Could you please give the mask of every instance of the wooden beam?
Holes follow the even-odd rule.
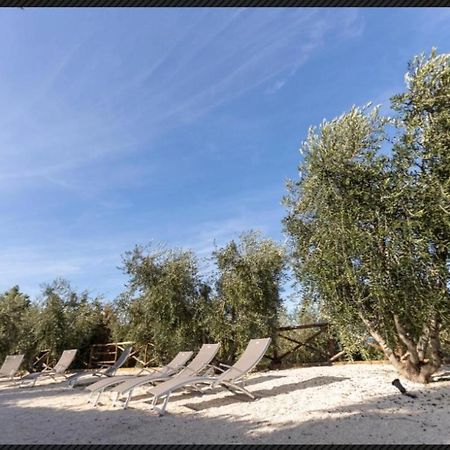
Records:
[[[341,351],[339,352],[330,358],[329,357],[329,362],[331,362],[335,361],[341,357],[346,353],[345,351]]]
[[[320,322],[318,323],[312,323],[299,325],[295,326],[290,326],[280,327],[279,326],[278,331],[286,331],[303,329],[314,328],[325,328],[329,326],[329,322]]]
[[[310,336],[303,342],[297,345],[297,346],[290,350],[279,356],[278,359],[280,361],[285,357],[289,355],[297,350],[303,346],[304,346],[310,342],[315,338],[322,333],[323,333],[323,329],[320,329],[320,330]]]
[[[302,342],[300,341],[298,341],[294,339],[287,336],[285,336],[281,334],[278,335],[278,336],[287,340],[293,342],[297,344],[302,344]]]

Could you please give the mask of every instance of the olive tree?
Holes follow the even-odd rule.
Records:
[[[38,311],[35,305],[33,305],[28,296],[22,293],[17,285],[0,295],[0,360],[4,360],[5,355],[24,352],[27,360],[31,357],[36,348],[36,320]]]
[[[43,286],[37,326],[37,341],[41,350],[50,350],[53,359],[59,357],[62,351],[69,348],[75,348],[79,350],[77,360],[84,359],[91,344],[107,340],[109,333],[105,319],[101,298],[91,298],[87,291],[77,292],[73,289],[68,281],[61,279],[56,279],[51,283]]]
[[[281,302],[280,294],[282,281],[285,274],[285,255],[282,247],[270,239],[263,239],[258,233],[251,231],[241,235],[238,242],[232,241],[223,247],[215,251],[213,255],[218,268],[217,281],[217,296],[213,302],[211,318],[211,335],[222,342],[222,353],[227,359],[234,360],[237,353],[243,350],[250,338],[255,338],[269,336],[275,341]]]
[[[426,383],[441,364],[440,335],[443,326],[448,326],[450,307],[448,287],[449,199],[450,157],[449,137],[450,77],[449,56],[432,53],[430,57],[414,58],[408,73],[406,92],[392,99],[398,115],[394,120],[381,116],[377,108],[355,108],[333,121],[324,121],[320,127],[311,129],[302,148],[304,159],[300,166],[300,179],[288,183],[288,195],[283,199],[288,211],[283,223],[290,238],[295,274],[311,296],[321,303],[330,320],[337,326],[342,341],[349,349],[369,333],[381,347],[389,360],[402,375],[412,380]]]
[[[163,362],[178,351],[190,349],[198,347],[201,342],[201,333],[198,325],[199,321],[194,319],[201,296],[201,282],[198,271],[196,258],[191,251],[169,249],[162,246],[154,249],[137,246],[132,250],[126,253],[123,259],[124,264],[123,268],[125,273],[129,276],[128,290],[121,295],[119,313],[126,336],[139,344],[150,344],[152,356],[157,363]]]

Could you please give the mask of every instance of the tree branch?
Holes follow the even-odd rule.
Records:
[[[439,328],[439,324],[438,320],[435,316],[431,321],[429,326],[430,342],[430,347],[431,351],[430,353],[432,364],[436,367],[440,367],[442,360],[441,350],[440,345]]]
[[[388,345],[384,339],[379,333],[376,329],[374,325],[365,317],[360,312],[359,314],[360,318],[366,326],[370,334],[375,339],[382,349],[386,356],[394,367],[398,368],[396,369],[402,368],[402,364],[399,358],[394,352]]]
[[[409,353],[409,358],[412,364],[418,366],[420,362],[419,357],[416,346],[413,340],[408,337],[408,333],[404,327],[400,322],[398,317],[395,313],[393,316],[396,329],[400,339],[405,345]]]
[[[423,330],[418,342],[417,347],[418,356],[420,360],[422,362],[425,358],[429,343],[430,331],[428,326],[429,325],[425,323],[423,327]]]

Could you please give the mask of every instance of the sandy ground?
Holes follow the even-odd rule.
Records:
[[[247,386],[258,398],[253,401],[225,390],[213,391],[203,395],[183,393],[171,396],[167,416],[157,417],[145,400],[144,391],[140,392],[127,410],[112,408],[107,396],[101,406],[95,408],[86,402],[88,394],[82,387],[68,390],[63,383],[44,383],[31,388],[17,388],[0,383],[0,444],[138,443],[143,444],[168,443],[324,443],[450,443],[450,381],[435,382],[427,386],[418,385],[402,380],[403,385],[418,397],[414,399],[401,395],[390,383],[397,375],[388,364],[355,364],[301,368],[255,373],[249,378]]]

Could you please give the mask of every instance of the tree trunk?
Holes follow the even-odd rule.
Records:
[[[366,318],[360,315],[370,334],[375,339],[382,349],[385,355],[401,376],[413,382],[425,384],[429,382],[433,374],[440,368],[442,361],[440,349],[439,330],[439,324],[437,318],[431,319],[426,328],[426,336],[422,335],[417,344],[411,339],[397,316],[394,316],[395,325],[400,341],[403,343],[407,350],[400,356],[394,352],[392,348],[388,345],[376,327]],[[430,357],[428,360],[424,358],[423,351],[424,347],[430,347]],[[426,339],[428,345],[423,345]]]

